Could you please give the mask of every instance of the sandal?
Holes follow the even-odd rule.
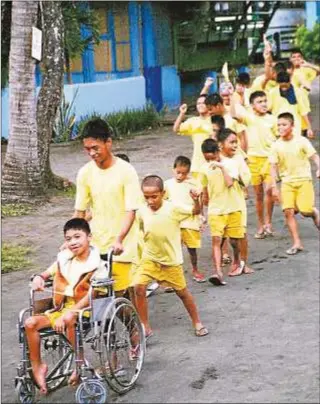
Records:
[[[201,337],[205,336],[209,334],[209,331],[204,327],[199,328],[201,329],[195,329],[195,334],[197,337]]]
[[[304,250],[303,249],[302,247],[293,247],[289,248],[286,252],[286,254],[291,255],[295,255]]]
[[[210,277],[209,276],[208,280],[212,285],[217,286],[222,286],[226,285],[226,282],[222,280],[219,276],[215,275],[214,275]]]
[[[264,232],[266,236],[272,237],[274,236],[274,232],[271,230],[269,226],[265,226],[264,228]]]
[[[261,234],[261,232],[257,232],[254,236],[255,239],[264,239],[266,238],[266,234],[264,230]]]
[[[232,261],[230,256],[228,255],[224,255],[222,258],[222,266],[224,266],[230,264]]]
[[[192,279],[197,282],[199,283],[203,283],[206,282],[206,279],[204,275],[202,274],[196,274],[195,276],[194,274]]]

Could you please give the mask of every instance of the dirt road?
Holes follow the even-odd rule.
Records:
[[[181,304],[174,295],[160,292],[149,298],[151,318],[155,334],[148,347],[148,352],[142,375],[136,388],[124,396],[119,397],[112,393],[110,401],[120,403],[232,402],[261,403],[319,403],[319,237],[310,220],[299,218],[300,229],[305,247],[305,252],[293,257],[286,256],[285,251],[291,244],[280,208],[276,207],[274,216],[275,238],[263,240],[254,240],[255,220],[252,189],[248,204],[250,261],[256,272],[252,275],[229,279],[226,287],[216,288],[207,284],[197,285],[191,280],[189,263],[186,256],[185,268],[188,282],[198,304],[203,321],[210,331],[210,335],[202,339],[194,337],[189,320]],[[34,262],[37,269],[44,268],[52,262],[62,241],[62,226],[72,213],[73,203],[71,199],[53,198],[51,202],[29,216],[3,219],[2,224],[2,237],[4,241],[12,241],[27,244],[34,248]],[[18,311],[27,304],[29,274],[35,272],[34,268],[27,271],[2,276],[2,403],[13,403],[13,381],[19,354],[16,325]],[[167,179],[171,174],[171,166],[175,157],[179,154],[191,155],[191,143],[189,139],[173,135],[165,128],[154,135],[143,136],[123,142],[115,147],[120,151],[127,153],[140,176],[154,172]],[[56,147],[52,149],[52,167],[57,174],[65,176],[74,181],[78,169],[88,160],[78,145],[67,147]],[[207,230],[203,237],[203,247],[200,252],[200,268],[209,275],[211,264],[210,236]],[[74,403],[74,390],[65,387],[47,398],[41,398],[40,402]],[[314,127],[319,131],[319,102],[316,102],[313,114]],[[314,103],[319,94],[319,81],[314,89]],[[318,183],[316,189],[319,195]]]

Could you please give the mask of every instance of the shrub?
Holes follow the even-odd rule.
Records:
[[[104,115],[94,112],[81,118],[77,124],[75,130],[76,137],[80,138],[85,124],[90,120],[97,117],[106,121],[114,130],[116,138],[129,135],[132,133],[138,132],[143,130],[158,127],[160,120],[160,115],[152,105],[148,105],[142,109],[127,109],[121,112],[109,113]]]
[[[297,31],[296,36],[296,44],[300,49],[307,60],[312,60],[316,62],[320,62],[320,23],[316,23],[310,32],[305,26],[300,26]]]
[[[66,101],[64,94],[62,96],[60,105],[58,109],[55,124],[53,130],[53,136],[52,141],[55,143],[60,143],[67,142],[72,140],[74,127],[75,123],[75,114],[73,110],[74,103],[78,93],[78,87],[77,89],[71,101],[71,102]]]

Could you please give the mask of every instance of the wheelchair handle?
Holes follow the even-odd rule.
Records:
[[[112,272],[113,254],[113,248],[110,248],[107,252],[106,254],[101,254],[100,256],[103,261],[105,261],[105,266],[107,271],[109,275],[109,278],[112,278]]]

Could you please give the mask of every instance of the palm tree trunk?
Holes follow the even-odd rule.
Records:
[[[55,186],[61,182],[51,171],[49,158],[50,146],[57,109],[60,103],[63,84],[64,64],[64,28],[63,19],[60,1],[42,1],[43,25],[43,49],[42,68],[43,72],[42,77],[42,85],[38,96],[37,113],[38,142],[39,150],[41,175],[44,185],[47,187]]]
[[[27,202],[35,202],[43,198],[43,191],[41,178],[36,121],[35,67],[35,61],[31,56],[31,50],[32,26],[36,26],[38,7],[38,1],[21,1],[13,0],[12,7],[11,41],[9,63],[9,105],[10,109],[9,122],[9,133],[8,146],[3,168],[2,179],[2,203]]]

